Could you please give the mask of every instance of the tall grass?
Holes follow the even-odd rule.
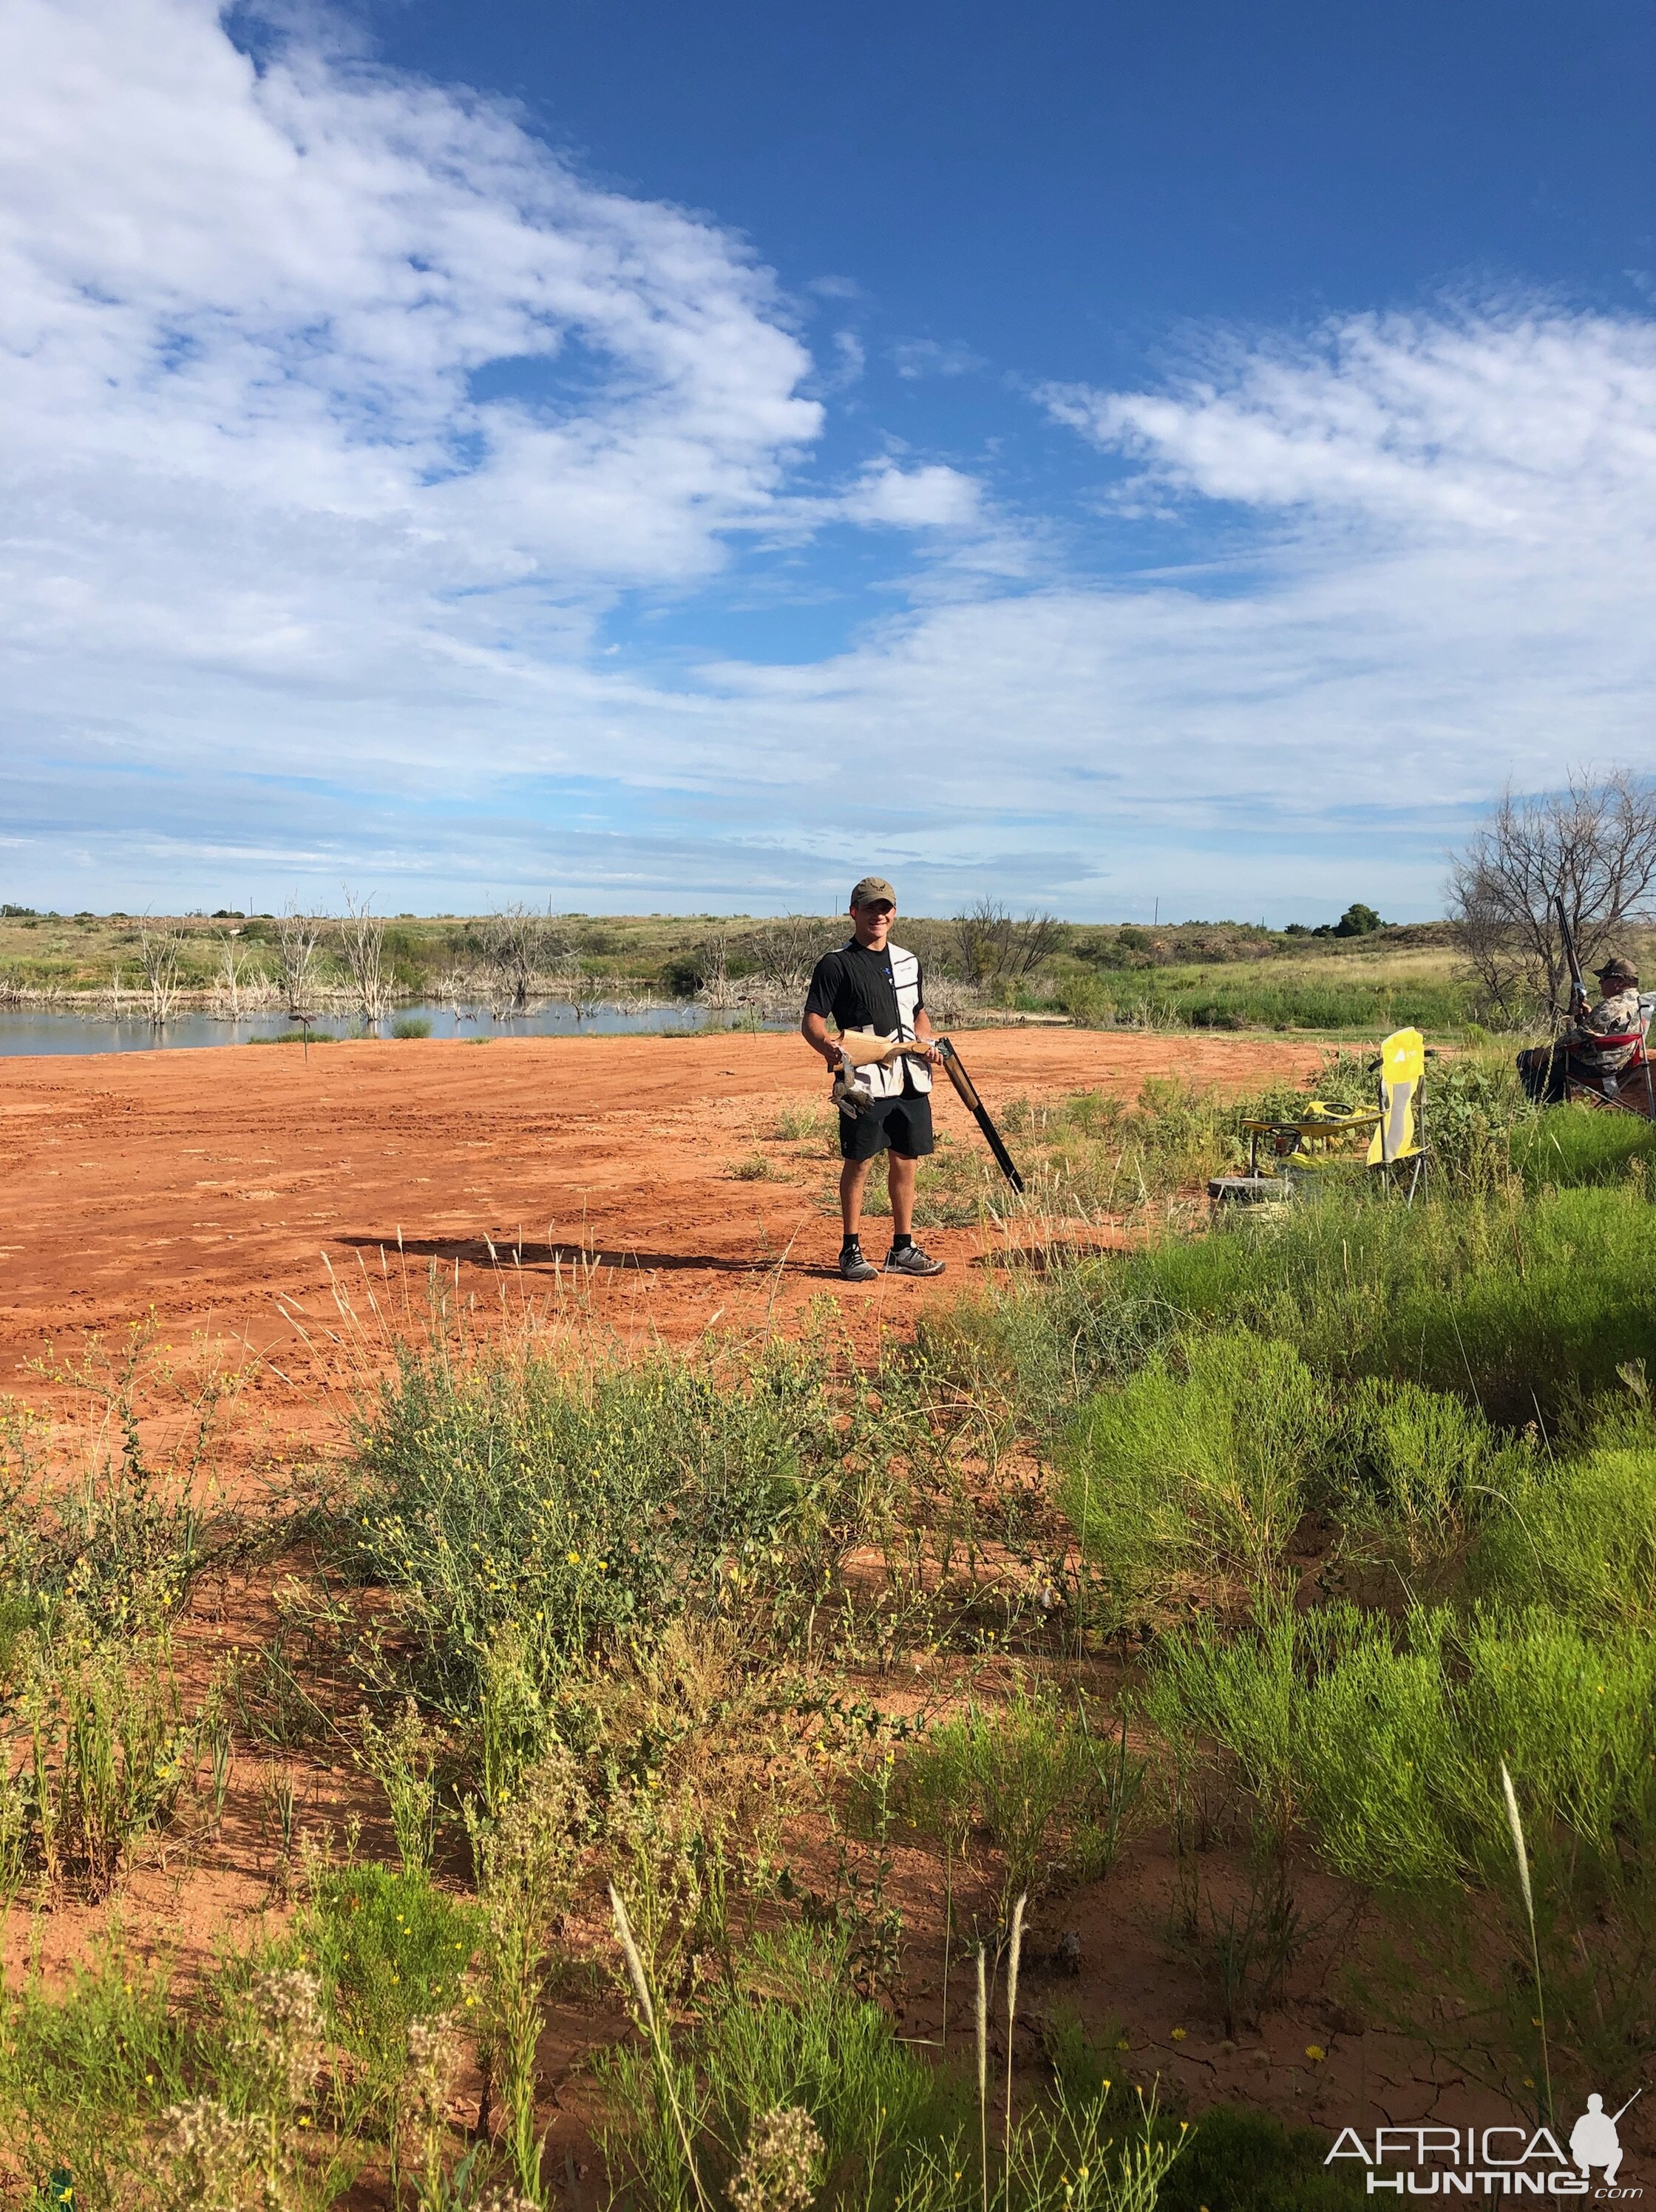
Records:
[[[1111,1018],[1125,1025],[1204,1029],[1350,1031],[1378,1035],[1406,1024],[1441,1034],[1466,1024],[1472,1006],[1470,987],[1451,977],[1402,974],[1387,976],[1319,973],[1272,963],[1203,970],[1172,966],[1123,972],[1105,969],[1077,980],[1069,994],[1070,1009],[1080,1019]]]
[[[1218,1220],[1208,1234],[1168,1236],[1145,1250],[1074,1265],[1055,1283],[1016,1285],[931,1328],[925,1340],[934,1358],[999,1384],[1039,1427],[1100,1383],[1122,1384],[1178,1338],[1239,1328],[1286,1343],[1318,1377],[1392,1376],[1462,1396],[1499,1423],[1557,1418],[1586,1394],[1617,1389],[1623,1367],[1646,1359],[1656,1373],[1656,1312],[1648,1297],[1647,1214],[1614,1188],[1546,1189],[1527,1202],[1520,1190],[1413,1210],[1362,1195],[1283,1209],[1283,1218]]]
[[[623,2048],[599,2064],[608,2115],[603,2145],[612,2179],[640,2212],[676,2212],[694,2194],[690,2160],[707,2199],[751,2203],[741,2184],[751,2146],[778,2114],[805,2115],[816,2148],[813,2197],[823,2206],[912,2212],[968,2212],[984,2203],[1034,2212],[1152,2212],[1159,2184],[1178,2157],[1181,2139],[1141,2111],[1122,2109],[1106,2096],[1028,2112],[991,2146],[970,2084],[953,2072],[932,2066],[898,2039],[890,2014],[854,1993],[841,1939],[806,1929],[755,1939],[734,1986],[708,1990],[694,2033],[677,2037],[671,2055],[673,2101],[657,2097],[652,2082],[662,2063],[655,2049]],[[682,2141],[674,2112],[685,2115],[692,2145]]]
[[[1003,1905],[1018,1895],[1097,1879],[1114,1864],[1143,1783],[1142,1764],[1129,1753],[1125,1736],[1101,1739],[1089,1728],[1081,1708],[1067,1704],[1038,1680],[1019,1683],[1006,1705],[992,1711],[975,1705],[937,1725],[903,1759],[892,1795],[898,1817],[962,1850],[974,1831],[982,1830],[1003,1858]]]
[[[1118,1608],[1125,1609],[1199,1585],[1211,1595],[1232,1577],[1258,1588],[1268,1582],[1301,1513],[1310,1467],[1325,1447],[1330,1422],[1325,1395],[1291,1346],[1253,1334],[1223,1333],[1191,1340],[1177,1365],[1160,1359],[1083,1408],[1067,1442],[1063,1498],[1087,1554],[1095,1563]]]
[[[1592,1638],[1547,1610],[1416,1610],[1400,1625],[1344,1603],[1301,1617],[1278,1607],[1253,1631],[1225,1636],[1211,1620],[1164,1642],[1149,1694],[1149,1711],[1169,1735],[1222,1746],[1254,1791],[1282,1814],[1302,1824],[1334,1869],[1380,1890],[1429,1890],[1436,1883],[1489,1881],[1507,1862],[1507,1821],[1498,1771],[1503,1758],[1520,1775],[1538,1815],[1584,1853],[1613,1860],[1623,1838],[1652,1838],[1656,1814],[1655,1650],[1643,1635],[1625,1630]]]

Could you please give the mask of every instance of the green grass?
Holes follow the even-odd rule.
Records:
[[[1465,1024],[1472,1009],[1470,987],[1449,979],[1273,973],[1269,963],[1252,963],[1243,969],[1215,971],[1167,967],[1119,975],[1101,970],[1091,984],[1071,987],[1071,1010],[1084,1019],[1107,1011],[1117,1023],[1138,1026],[1370,1033],[1377,1037],[1405,1024],[1436,1033],[1453,1031]]]
[[[1169,1236],[1147,1251],[1065,1268],[1061,1281],[1010,1286],[974,1310],[943,1318],[925,1337],[939,1364],[993,1371],[1041,1423],[1097,1382],[1122,1382],[1177,1339],[1236,1328],[1282,1340],[1323,1381],[1389,1376],[1464,1397],[1497,1423],[1557,1419],[1584,1395],[1618,1389],[1618,1370],[1643,1359],[1656,1371],[1656,1313],[1647,1293],[1652,1254],[1647,1210],[1612,1187],[1546,1189],[1527,1203],[1520,1191],[1421,1209],[1332,1194],[1270,1220],[1221,1218],[1210,1233]]]
[[[1142,1784],[1142,1767],[1127,1752],[1125,1739],[1100,1739],[1078,1705],[1069,1705],[1040,1681],[1018,1684],[1007,1705],[988,1711],[975,1705],[936,1727],[902,1761],[891,1796],[898,1818],[962,1851],[974,1831],[981,1831],[1001,1856],[1003,1912],[1017,1896],[1098,1879],[1114,1863]]]
[[[1543,1820],[1586,1851],[1613,1857],[1620,1835],[1647,1836],[1655,1809],[1648,1704],[1656,1684],[1656,1653],[1642,1636],[1625,1630],[1592,1638],[1548,1612],[1417,1610],[1400,1625],[1345,1604],[1298,1618],[1278,1607],[1251,1632],[1225,1636],[1210,1622],[1165,1640],[1152,1686],[1149,1710],[1168,1735],[1213,1741],[1235,1760],[1250,1789],[1280,1818],[1301,1821],[1334,1869],[1379,1890],[1429,1889],[1435,1884],[1493,1880],[1510,1850],[1497,1776],[1504,1758]]]
[[[1514,1129],[1511,1144],[1513,1164],[1532,1192],[1550,1185],[1571,1188],[1622,1184],[1642,1191],[1644,1165],[1656,1152],[1656,1126],[1630,1113],[1558,1106],[1541,1113]]]
[[[759,1936],[743,1956],[734,1985],[709,1989],[693,2035],[681,2036],[664,2066],[638,2046],[621,2048],[598,2067],[609,2117],[603,2145],[612,2180],[638,2212],[676,2212],[692,2202],[772,2204],[779,2208],[903,2208],[903,2212],[969,2212],[985,2201],[976,2098],[963,2073],[931,2063],[899,2040],[890,2014],[852,1990],[843,1940],[796,1928],[779,1936]],[[1106,2094],[1036,2106],[1004,2135],[1001,2112],[992,2108],[987,2202],[1003,2212],[1153,2212],[1162,2177],[1176,2166],[1183,2137],[1125,2099],[1111,2097]],[[767,2115],[806,2114],[816,2142],[809,2182],[798,2196],[745,2198],[740,2191],[744,2158]],[[674,2112],[663,2091],[670,2078],[695,2163],[695,2179]]]
[[[406,2063],[409,2023],[465,2009],[464,1983],[482,1932],[477,1905],[435,1888],[426,1875],[366,1865],[322,1871],[311,1901],[298,1919],[296,1933],[305,1954],[331,1995],[330,2014],[335,2034],[361,2069],[361,2082],[379,2109],[386,2108]]]
[[[361,1866],[322,1869],[288,1933],[221,1959],[193,1989],[175,1984],[167,1963],[144,1967],[112,1940],[53,1991],[33,1972],[0,1991],[0,2186],[7,2203],[31,2202],[53,2167],[71,2173],[77,2203],[96,2212],[160,2212],[198,2201],[325,2207],[338,2199],[368,2160],[385,2157],[408,2114],[412,2025],[452,2016],[451,2035],[464,2033],[464,1976],[477,1939],[478,1908],[434,1890],[426,1880]],[[220,2196],[202,2195],[200,2157],[188,2149],[177,2113],[192,2106],[217,2136]]]
[[[1302,1510],[1311,1469],[1326,1454],[1331,1417],[1325,1394],[1290,1346],[1250,1334],[1192,1336],[1176,1363],[1159,1358],[1083,1408],[1064,1447],[1062,1499],[1089,1559],[1101,1576],[1118,1617],[1202,1589],[1211,1599],[1232,1579],[1256,1587],[1268,1583]]]
[[[1647,1435],[1636,1443],[1598,1447],[1572,1461],[1538,1456],[1507,1475],[1472,1551],[1469,1564],[1473,1589],[1518,1603],[1544,1605],[1588,1631],[1623,1628],[1649,1633],[1656,1626],[1656,1443]]]

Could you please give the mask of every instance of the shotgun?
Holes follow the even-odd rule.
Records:
[[[938,1038],[937,1048],[943,1056],[945,1069],[959,1097],[974,1118],[1005,1178],[1015,1192],[1022,1194],[1024,1189],[1023,1179],[980,1098],[951,1039]]]
[[[955,1092],[976,1121],[1007,1182],[1016,1193],[1024,1192],[1023,1179],[984,1104],[950,1038],[940,1037],[933,1040]],[[849,1032],[836,1040],[844,1060],[853,1068],[871,1065],[884,1065],[904,1055],[925,1057],[929,1048],[922,1043],[883,1038],[870,1032]]]
[[[1556,896],[1554,902],[1559,924],[1562,947],[1570,975],[1572,985],[1571,1015],[1588,1012],[1590,1003],[1574,943],[1573,933],[1562,896]]]

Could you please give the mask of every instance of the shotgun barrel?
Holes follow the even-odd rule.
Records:
[[[977,1123],[1010,1186],[1020,1194],[1024,1191],[1024,1182],[1000,1134],[981,1100],[952,1040],[945,1037],[937,1040],[937,1047],[954,1089]]]

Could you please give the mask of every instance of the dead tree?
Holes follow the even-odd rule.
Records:
[[[291,903],[277,921],[276,949],[279,981],[290,1018],[306,1023],[314,1012],[318,978],[316,967],[324,927],[321,918],[300,912]]]
[[[1049,913],[1028,913],[1022,921],[1015,920],[1003,904],[986,898],[954,919],[955,947],[963,980],[974,988],[988,990],[1010,988],[1029,975],[1064,943],[1065,926]]]
[[[337,926],[343,955],[356,994],[360,1012],[366,1024],[376,1025],[386,1013],[392,997],[392,983],[385,966],[385,921],[371,915],[371,902],[366,899],[358,905],[347,887],[343,891],[346,915]]]
[[[1492,819],[1454,862],[1449,880],[1451,915],[1459,947],[1489,1010],[1513,1024],[1550,1009],[1556,1018],[1568,1003],[1569,984],[1555,902],[1562,898],[1584,971],[1591,973],[1599,957],[1614,949],[1617,933],[1649,918],[1651,887],[1656,880],[1656,795],[1623,770],[1596,781],[1574,772],[1562,792],[1528,799],[1506,793]]]
[[[164,1027],[175,1006],[182,988],[180,972],[184,939],[180,932],[171,925],[152,928],[147,918],[139,924],[138,962],[148,1000],[149,1018],[156,1028]]]
[[[513,902],[484,920],[479,935],[491,1006],[499,1014],[509,1008],[521,1012],[527,1008],[531,988],[553,951],[550,921]]]
[[[242,982],[250,965],[236,942],[238,933],[227,929],[215,932],[220,945],[219,988],[233,1020],[240,1018]]]
[[[804,993],[819,957],[828,949],[835,932],[817,918],[792,914],[766,924],[755,935],[752,947],[758,975],[767,993],[782,998]]]

